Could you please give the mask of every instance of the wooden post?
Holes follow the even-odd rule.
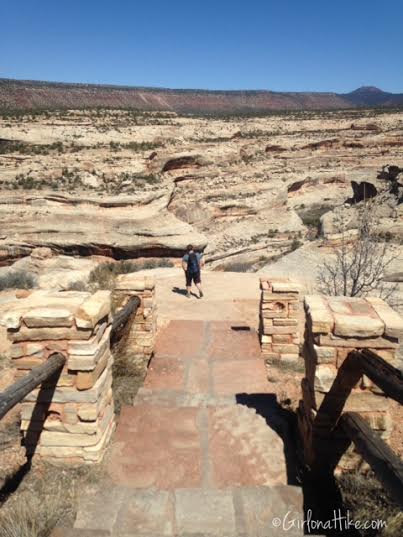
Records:
[[[329,391],[325,396],[313,424],[312,435],[313,459],[312,468],[314,472],[319,472],[326,468],[332,470],[339,460],[343,450],[347,448],[349,443],[343,438],[342,429],[336,428],[347,400],[352,390],[362,376],[366,375],[374,382],[390,397],[403,404],[403,378],[401,372],[371,351],[352,351],[341,366]]]

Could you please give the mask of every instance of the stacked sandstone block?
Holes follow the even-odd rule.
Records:
[[[305,342],[303,352],[305,363],[305,377],[302,382],[303,401],[300,402],[299,413],[300,428],[306,449],[306,455],[309,460],[312,425],[325,394],[329,391],[341,365],[351,351],[362,349],[370,349],[396,367],[396,354],[399,344],[399,339],[403,334],[403,319],[381,299],[373,297],[364,298],[305,296],[306,322]],[[381,391],[364,375],[348,399],[344,411],[358,411],[374,430],[378,431],[382,438],[388,441],[392,430],[392,424],[388,408],[388,400]],[[361,463],[361,459],[351,448],[340,462],[339,469],[356,469]]]
[[[11,354],[18,376],[24,376],[34,367],[44,362],[54,353],[62,353],[66,358],[66,363],[57,379],[47,381],[28,395],[22,403],[22,414],[21,427],[28,454],[62,462],[83,463],[97,462],[101,460],[115,426],[112,392],[112,358],[110,350],[111,298],[109,291],[98,291],[92,297],[89,293],[36,291],[19,301],[2,320],[8,330],[8,337],[12,341]]]
[[[262,353],[267,363],[278,360],[285,360],[294,361],[298,359],[300,339],[299,332],[300,303],[299,294],[299,286],[287,280],[274,279],[267,277],[260,277],[261,296],[260,309],[260,329]]]
[[[135,316],[129,328],[129,332],[125,340],[125,347],[124,351],[135,365],[142,367],[146,366],[153,352],[157,328],[157,309],[155,289],[155,279],[148,277],[141,277],[133,273],[118,275],[113,293],[113,301],[116,312],[125,305],[132,296],[137,296],[141,300]]]

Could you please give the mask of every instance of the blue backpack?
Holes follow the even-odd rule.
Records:
[[[199,264],[198,258],[196,254],[196,253],[193,252],[189,254],[187,265],[187,269],[190,274],[194,274],[198,273],[200,269]]]

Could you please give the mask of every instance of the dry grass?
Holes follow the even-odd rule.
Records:
[[[115,407],[115,412],[119,414],[122,405],[132,405],[138,390],[143,384],[147,369],[147,363],[139,363],[132,360],[129,353],[116,350],[114,353],[113,376],[113,391]]]
[[[364,530],[360,530],[363,537],[373,537],[377,536],[386,537],[401,537],[403,534],[403,514],[398,507],[386,493],[377,479],[371,474],[367,475],[356,473],[342,475],[338,479],[338,483],[341,489],[345,506],[350,512],[351,516],[354,520],[363,522],[366,521],[381,520],[386,522],[386,527],[380,531],[374,529]]]
[[[87,484],[97,482],[103,475],[102,466],[87,466],[75,468],[63,468],[41,463],[30,471],[18,488],[16,492],[11,495],[3,505],[0,512],[0,537],[49,537],[55,526],[59,525],[67,527],[72,527],[76,514],[77,496]]]
[[[125,274],[147,269],[151,269],[161,267],[172,267],[175,265],[168,259],[162,258],[160,259],[153,259],[138,261],[125,260],[123,261],[107,263],[102,263],[92,270],[89,276],[89,286],[91,291],[94,291],[98,289],[113,289],[116,277],[121,274]]]
[[[5,514],[0,514],[0,532],[3,537],[48,537],[55,526],[61,521],[68,517],[69,506],[66,503],[66,499],[60,486],[59,489],[51,495],[40,497],[30,494],[21,495],[18,500],[13,502],[13,508],[6,510]]]

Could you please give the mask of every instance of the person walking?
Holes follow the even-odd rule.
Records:
[[[186,279],[186,283],[187,297],[190,298],[191,296],[191,292],[192,282],[194,282],[199,292],[199,298],[204,297],[201,285],[201,268],[204,264],[203,255],[200,253],[195,251],[193,245],[188,245],[186,254],[182,257],[182,267],[185,273]]]

